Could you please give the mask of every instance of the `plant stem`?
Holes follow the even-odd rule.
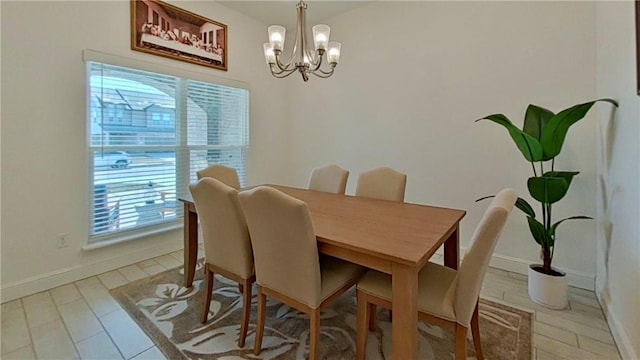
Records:
[[[543,272],[550,275],[551,273],[551,259],[550,252],[549,248],[543,248]]]
[[[551,245],[550,248],[550,264],[553,258],[555,247],[555,234],[551,235],[550,236]],[[548,218],[546,227],[548,226],[549,230],[552,227],[551,222],[552,204],[548,204],[548,208],[547,215]]]
[[[541,203],[542,207],[542,214],[543,212],[542,218],[545,229],[546,230],[547,229],[546,218],[546,204],[543,202]],[[544,172],[544,162],[542,161],[540,161],[540,166],[541,176],[543,176]],[[547,197],[546,191],[547,193],[546,187],[545,190],[545,200]]]
[[[544,226],[544,230],[548,235],[549,231],[547,229],[547,207],[545,203],[542,203],[542,223]],[[548,246],[546,237],[543,242],[542,247],[543,249]]]

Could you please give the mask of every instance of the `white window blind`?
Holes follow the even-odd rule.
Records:
[[[182,220],[182,206],[177,200],[177,195],[187,193],[189,184],[196,181],[195,172],[212,164],[222,164],[236,169],[242,185],[246,183],[246,168],[245,153],[248,146],[249,92],[245,89],[95,62],[88,62],[89,93],[88,110],[88,148],[90,163],[91,187],[90,242],[108,240],[125,232],[134,232]]]

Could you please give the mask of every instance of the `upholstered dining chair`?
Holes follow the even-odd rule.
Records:
[[[355,196],[402,202],[404,201],[407,176],[388,167],[380,167],[359,174]]]
[[[363,274],[363,270],[360,266],[328,256],[319,256],[316,238],[310,214],[306,204],[302,201],[269,187],[261,186],[240,193],[239,197],[246,219],[250,234],[254,254],[258,291],[258,310],[254,354],[258,355],[261,350],[265,323],[266,307],[266,296],[274,298],[310,315],[310,360],[318,359],[320,335],[320,311],[340,295],[352,287]]]
[[[214,178],[235,189],[240,189],[240,184],[238,176],[236,171],[234,168],[228,167],[221,165],[215,164],[203,169],[196,172],[197,178],[200,179],[207,177]]]
[[[388,167],[380,167],[359,174],[355,196],[400,202],[404,202],[407,175],[396,171]],[[375,314],[376,310],[375,305],[371,305],[371,314]],[[389,309],[389,315],[392,319],[392,311]]]
[[[470,326],[477,358],[483,359],[480,337],[478,307],[479,295],[483,280],[492,254],[517,197],[516,193],[510,189],[503,189],[492,201],[472,236],[471,245],[458,271],[433,263],[427,263],[419,273],[418,316],[419,320],[436,324],[452,326],[455,330],[455,356],[457,360],[466,359],[466,346],[467,332]],[[376,320],[370,315],[371,304],[379,305],[388,308],[392,307],[392,284],[390,275],[370,270],[357,285],[358,314],[357,319],[357,359],[365,359],[367,329],[372,330],[376,326],[368,322]]]
[[[349,174],[349,171],[342,168],[336,165],[328,165],[322,167],[314,168],[311,173],[308,186],[308,189],[317,191],[340,194],[344,194],[346,187]]]
[[[205,260],[204,266],[207,287],[202,318],[202,323],[206,323],[209,311],[214,281],[214,274],[219,274],[227,278],[238,282],[243,293],[243,308],[238,346],[243,348],[246,338],[250,314],[252,291],[252,285],[255,281],[255,275],[250,237],[245,218],[239,203],[237,190],[214,178],[205,177],[195,184],[189,185],[200,221],[204,240]]]

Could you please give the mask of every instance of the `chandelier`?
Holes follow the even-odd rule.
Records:
[[[263,44],[265,59],[273,76],[277,78],[285,78],[298,70],[305,82],[309,80],[309,73],[321,78],[327,78],[331,76],[339,61],[341,46],[340,42],[329,42],[330,27],[323,24],[314,25],[312,29],[315,50],[307,49],[306,22],[306,12],[307,4],[301,0],[297,4],[297,21],[295,42],[288,61],[282,61],[281,57],[284,47],[286,29],[279,25],[272,25],[268,27],[269,42]],[[324,53],[327,54],[328,69],[322,69]]]

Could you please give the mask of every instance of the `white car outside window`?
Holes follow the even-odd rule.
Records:
[[[130,165],[132,161],[130,155],[123,151],[111,151],[109,152],[96,152],[94,155],[94,167],[103,167],[120,168],[124,169]]]

